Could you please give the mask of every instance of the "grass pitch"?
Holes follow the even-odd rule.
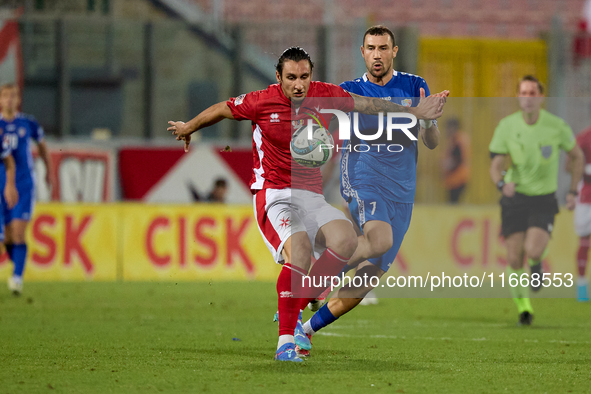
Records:
[[[591,392],[591,306],[568,299],[534,299],[535,316],[534,325],[528,328],[516,328],[516,311],[510,299],[382,299],[377,306],[359,307],[313,338],[312,357],[301,364],[274,362],[273,357],[276,345],[277,325],[271,321],[277,305],[273,283],[26,283],[24,296],[17,298],[0,293],[0,393],[58,393],[213,392],[300,393],[391,392],[395,393]]]

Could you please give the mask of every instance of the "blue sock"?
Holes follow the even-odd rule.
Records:
[[[335,317],[330,311],[327,304],[324,304],[312,317],[310,320],[310,324],[313,331],[316,332],[326,326],[332,323],[338,319],[338,317]]]
[[[9,248],[7,248],[10,258],[14,264],[14,271],[13,275],[18,276],[22,278],[25,267],[27,252],[27,244],[14,244]]]

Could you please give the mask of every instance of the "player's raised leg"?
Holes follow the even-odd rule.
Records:
[[[368,292],[374,289],[367,280],[367,287],[360,287],[352,286],[350,283],[344,286],[337,292],[336,297],[333,297],[316,312],[303,326],[307,335],[312,336],[321,329],[336,321],[341,316],[351,310],[361,302]],[[358,265],[355,275],[361,277],[376,277],[380,278],[385,272],[377,266],[368,261],[365,261]]]
[[[376,258],[381,256],[391,249],[393,244],[393,235],[390,223],[379,220],[370,220],[363,227],[363,234],[358,237],[358,247],[348,263],[348,269],[353,269],[360,263],[371,258]]]
[[[362,262],[367,261],[371,258],[375,258],[380,256],[387,252],[392,246],[392,232],[390,224],[377,220],[367,222],[364,228],[367,234],[358,236],[358,247],[348,264],[348,269],[358,266]],[[365,294],[358,305],[373,305],[378,304],[378,299],[373,289]],[[357,305],[356,303],[353,307]]]
[[[304,309],[308,302],[312,301],[322,293],[326,288],[330,286],[330,277],[337,276],[344,271],[348,261],[354,253],[357,246],[357,236],[351,222],[345,219],[343,214],[339,210],[338,214],[343,216],[343,219],[339,219],[333,220],[321,226],[315,239],[316,245],[326,249],[317,260],[310,270],[308,275],[310,278],[306,284],[311,283],[313,286],[304,286],[301,303],[301,309]],[[321,284],[327,283],[327,286],[318,286]],[[336,210],[328,205],[328,208]]]
[[[362,224],[364,235],[358,239],[364,243],[370,257],[368,261],[364,261],[357,266],[356,275],[362,278],[381,278],[394,261],[410,224],[413,204],[407,203],[393,203],[387,204],[382,199],[377,203],[385,205],[383,211],[374,210],[373,215],[379,214],[383,217],[393,217],[392,223],[387,223],[381,220],[370,220]],[[374,287],[372,283],[378,283],[374,280],[362,280],[363,286],[359,287],[348,285],[341,288],[336,295],[320,308],[310,320],[303,325],[307,334],[311,335],[334,321],[357,306]],[[350,205],[352,214],[357,223],[361,215],[355,203]],[[380,237],[380,234],[386,234],[388,238]],[[358,259],[365,259],[364,255],[359,255]],[[389,247],[385,251],[381,248]]]

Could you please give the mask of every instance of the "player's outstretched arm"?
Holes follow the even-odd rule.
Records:
[[[428,120],[435,119],[441,116],[443,112],[443,108],[449,91],[445,91],[434,95],[430,96],[421,101],[417,107],[407,107],[384,100],[379,98],[360,96],[349,92],[354,100],[354,111],[372,115],[376,115],[380,113],[395,112],[403,112],[413,114],[419,119],[424,119]]]
[[[4,191],[4,197],[9,209],[11,209],[17,204],[18,200],[18,192],[16,188],[15,181],[16,168],[14,160],[11,154],[2,159],[5,165],[6,177],[6,185]]]
[[[168,123],[170,126],[166,129],[174,134],[177,140],[185,140],[185,152],[188,152],[190,142],[192,133],[200,129],[205,128],[217,123],[225,118],[230,119],[235,119],[230,109],[225,101],[213,105],[202,112],[188,122],[176,121],[169,121]]]
[[[584,171],[584,154],[581,148],[577,145],[575,145],[574,148],[567,152],[571,176],[570,191],[576,191]],[[566,205],[567,209],[571,210],[575,208],[576,201],[575,194],[569,193],[567,196],[567,203]]]

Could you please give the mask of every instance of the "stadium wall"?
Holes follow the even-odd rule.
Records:
[[[30,247],[26,275],[26,281],[240,281],[249,280],[272,281],[278,276],[279,267],[273,261],[260,235],[250,206],[205,204],[185,205],[115,204],[91,205],[67,205],[55,203],[39,203],[27,234]],[[499,235],[500,215],[498,206],[451,207],[432,205],[417,205],[411,225],[400,252],[389,273],[393,275],[424,275],[444,272],[449,275],[475,274],[485,272],[504,273],[506,253]],[[544,262],[546,272],[574,273],[577,241],[572,225],[573,213],[563,210],[557,217],[548,257]],[[12,267],[5,254],[0,260],[0,279],[6,279],[11,273]]]

